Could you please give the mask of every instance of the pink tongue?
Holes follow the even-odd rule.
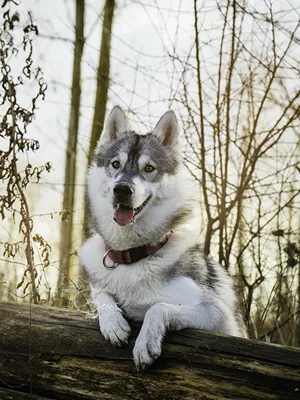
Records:
[[[119,207],[115,210],[114,217],[117,223],[122,226],[125,226],[132,222],[134,215],[134,209],[129,207],[127,207],[117,206]]]

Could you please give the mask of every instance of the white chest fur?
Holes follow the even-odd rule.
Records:
[[[196,304],[199,300],[201,292],[200,288],[192,279],[183,276],[169,280],[165,278],[164,272],[165,268],[175,263],[186,247],[191,244],[187,241],[182,241],[182,237],[174,235],[164,247],[157,252],[157,257],[152,256],[130,265],[118,265],[114,270],[108,270],[103,266],[102,259],[105,252],[103,241],[99,235],[95,235],[85,243],[80,252],[80,259],[88,271],[93,288],[97,292],[105,292],[114,296],[119,307],[131,318],[137,320],[142,320],[147,310],[156,303],[165,302],[172,304]]]

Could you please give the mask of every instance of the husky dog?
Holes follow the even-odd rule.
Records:
[[[198,243],[197,231],[201,222],[193,216],[181,155],[178,124],[174,113],[170,110],[162,116],[151,134],[141,135],[129,130],[123,111],[117,105],[109,116],[96,150],[94,161],[88,172],[88,197],[94,233],[80,249],[80,259],[89,274],[93,301],[98,310],[100,330],[105,339],[118,346],[127,343],[131,330],[126,318],[144,322],[135,343],[133,355],[137,370],[145,370],[160,356],[164,336],[168,330],[179,330],[185,328],[193,328],[237,336],[246,336],[237,309],[237,302],[230,277],[222,267],[205,256]]]

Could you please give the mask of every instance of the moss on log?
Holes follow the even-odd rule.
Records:
[[[164,345],[162,357],[145,373],[135,373],[132,357],[132,350],[139,327],[133,326],[133,335],[129,345],[122,348],[114,348],[103,339],[98,330],[98,320],[87,320],[84,313],[61,309],[10,303],[0,303],[0,399],[22,400],[69,399],[75,400],[102,399],[243,399],[251,400],[300,399],[300,349],[276,346],[244,339],[216,335],[200,331],[190,330],[169,334]]]

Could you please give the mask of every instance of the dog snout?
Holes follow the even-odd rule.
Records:
[[[133,192],[132,188],[127,184],[125,183],[117,183],[113,190],[115,196],[117,200],[121,201],[125,201],[129,199],[132,196]]]

